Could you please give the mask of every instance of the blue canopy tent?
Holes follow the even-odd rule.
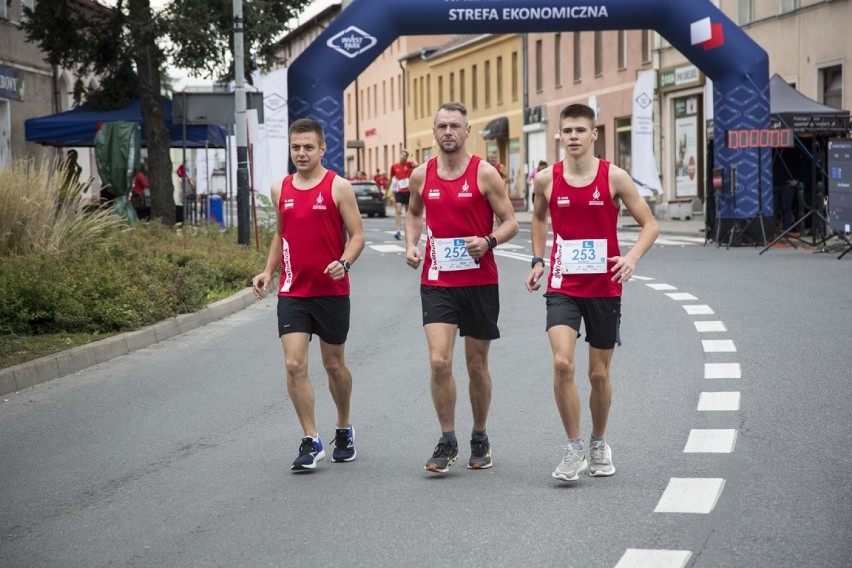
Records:
[[[69,111],[31,119],[25,120],[25,138],[27,142],[33,142],[51,146],[70,147],[94,147],[95,136],[100,125],[107,122],[124,121],[135,122],[141,125],[142,147],[146,146],[146,132],[141,112],[139,99],[134,99],[131,103],[120,109],[109,111],[94,111],[82,106]],[[172,101],[163,96],[163,107],[166,124],[169,130],[172,147],[203,148],[226,148],[226,129],[220,125],[186,125],[186,141],[183,136],[184,125],[172,123]]]

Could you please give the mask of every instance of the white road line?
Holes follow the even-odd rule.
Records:
[[[676,301],[693,300],[699,299],[693,295],[689,293],[668,293],[665,295]]]
[[[728,339],[724,339],[720,340],[702,340],[702,344],[704,352],[736,352],[737,350],[733,341]]]
[[[523,245],[520,245],[512,243],[504,243],[506,244],[502,244],[498,245],[497,249],[504,249],[502,250],[509,249],[526,249],[527,247]]]
[[[723,332],[728,330],[722,321],[695,321],[694,324],[697,332],[701,333],[716,332]]]
[[[624,554],[615,566],[615,568],[684,568],[691,557],[691,552],[687,551],[673,550],[637,549],[627,549]]]
[[[705,379],[739,379],[742,377],[740,363],[705,363]]]
[[[634,280],[645,281],[649,281],[654,280],[654,278],[641,276],[633,275],[632,278]]]
[[[369,245],[371,249],[375,250],[382,253],[388,253],[405,252],[405,248],[398,245],[392,244],[386,244],[382,245]]]
[[[707,305],[683,305],[683,307],[689,315],[711,315],[715,312]]]
[[[684,449],[684,453],[729,453],[733,452],[737,437],[737,431],[733,429],[693,429],[690,433]]]
[[[731,391],[729,392],[704,392],[700,393],[699,400],[697,407],[698,411],[738,411],[740,406],[741,393],[737,391]]]
[[[668,513],[690,513],[707,514],[713,510],[724,487],[725,480],[721,478],[671,478],[668,485],[654,511]]]
[[[668,290],[676,290],[677,288],[669,284],[661,283],[656,283],[652,284],[647,284],[645,285],[655,290],[661,291]]]

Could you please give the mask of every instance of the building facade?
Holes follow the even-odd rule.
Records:
[[[432,131],[433,119],[438,107],[445,102],[458,101],[466,105],[471,128],[467,146],[469,151],[484,158],[491,153],[496,153],[498,161],[505,166],[507,190],[516,208],[525,208],[526,180],[523,127],[524,108],[523,99],[523,36],[519,34],[493,35],[493,34],[455,36],[446,43],[432,50],[409,54],[404,58],[406,77],[405,117],[408,145],[417,162],[421,163],[436,154],[437,148]]]
[[[598,135],[594,153],[631,172],[631,117],[633,110],[633,91],[638,73],[653,68],[655,33],[647,30],[620,30],[616,31],[583,31],[541,34],[529,34],[527,44],[528,71],[526,81],[528,100],[523,126],[528,150],[526,163],[529,170],[534,170],[540,160],[551,164],[565,157],[559,141],[559,113],[566,105],[577,103],[587,104],[596,110]]]
[[[447,41],[450,36],[400,36],[374,60],[344,92],[344,129],[347,146],[345,153],[345,173],[351,177],[360,171],[370,180],[379,172],[387,174],[391,164],[398,160],[401,150],[406,147],[406,118],[404,112],[404,102],[408,94],[406,88],[404,58],[406,54],[433,51],[435,46]],[[418,159],[413,151],[410,159]]]

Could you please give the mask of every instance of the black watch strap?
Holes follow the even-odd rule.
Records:
[[[490,249],[494,249],[497,245],[497,241],[496,237],[492,235],[489,235],[483,238],[487,239],[486,240],[488,244],[488,248]]]
[[[344,259],[340,259],[339,261],[340,263],[343,267],[345,272],[347,273],[351,270],[351,266],[350,262]]]
[[[534,268],[536,264],[541,263],[542,267],[546,266],[545,261],[542,257],[533,257],[531,261],[531,268]]]

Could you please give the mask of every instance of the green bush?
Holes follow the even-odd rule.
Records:
[[[251,277],[262,269],[266,258],[266,246],[257,249],[238,245],[234,230],[219,233],[218,228],[173,228],[153,223],[139,224],[121,233],[120,238],[64,254],[37,253],[0,256],[0,334],[33,335],[56,333],[104,333],[132,330],[181,313],[189,313],[203,308],[211,297],[219,297],[250,285]]]

